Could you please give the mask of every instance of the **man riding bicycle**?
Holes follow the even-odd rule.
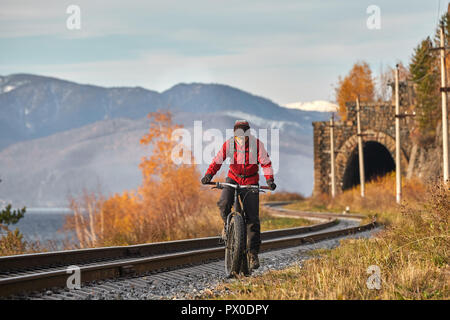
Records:
[[[274,179],[271,161],[263,143],[258,139],[250,134],[250,128],[249,123],[245,120],[236,120],[234,127],[234,137],[226,141],[213,160],[201,182],[204,184],[208,184],[219,170],[223,162],[228,156],[231,160],[226,181],[228,183],[243,185],[258,185],[259,177],[259,164],[261,165],[267,184],[271,190],[275,190],[276,186]],[[255,269],[259,268],[259,262],[258,255],[260,247],[259,194],[247,189],[243,189],[238,192],[247,216],[247,248],[249,248],[249,265],[250,269]],[[230,187],[225,187],[222,191],[220,199],[217,203],[224,223],[224,228],[222,232],[222,238],[225,238],[225,224],[234,202],[234,190]]]

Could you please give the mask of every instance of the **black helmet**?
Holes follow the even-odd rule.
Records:
[[[234,125],[234,132],[235,132],[240,129],[241,129],[243,133],[250,129],[250,125],[249,125],[248,121],[244,120],[237,120]]]

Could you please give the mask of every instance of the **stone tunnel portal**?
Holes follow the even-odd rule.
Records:
[[[365,181],[368,182],[374,179],[385,175],[390,172],[395,170],[395,163],[390,151],[382,144],[375,141],[366,141],[363,145]],[[344,172],[342,189],[344,190],[352,188],[360,184],[358,149],[356,146],[350,155]]]

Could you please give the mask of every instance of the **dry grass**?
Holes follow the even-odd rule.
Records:
[[[397,207],[384,213],[384,218],[391,223],[374,238],[357,240],[348,239],[342,241],[340,246],[332,250],[319,250],[312,253],[311,259],[307,260],[302,267],[292,267],[286,270],[270,272],[260,277],[239,279],[232,283],[219,287],[217,292],[227,292],[222,296],[204,296],[204,298],[245,299],[450,299],[449,280],[450,273],[449,262],[449,234],[450,190],[440,185],[432,187],[428,192],[413,196],[423,198],[423,200]],[[366,282],[369,276],[366,269],[372,265],[379,266],[381,273],[381,286],[380,290],[368,288]],[[371,212],[367,204],[374,205],[373,199],[361,202],[361,207]],[[354,206],[358,201],[347,195],[342,198],[350,201]],[[379,203],[379,208],[387,208],[385,203]],[[385,188],[381,182],[381,189]],[[384,195],[377,195],[383,199]]]
[[[263,193],[259,196],[262,202],[277,201],[298,201],[306,199],[301,194],[292,192],[266,192],[268,193]]]
[[[325,212],[336,212],[340,213],[345,211],[348,206],[351,213],[358,213],[367,214],[369,219],[376,215],[378,221],[385,224],[390,224],[400,216],[401,210],[401,206],[396,204],[395,189],[395,175],[392,173],[366,184],[365,198],[360,198],[360,186],[337,195],[334,199],[327,195],[322,195],[312,198],[305,199],[286,206],[289,209]],[[402,205],[416,206],[423,202],[423,198],[426,193],[426,186],[419,179],[403,179],[402,184]]]
[[[273,230],[277,229],[297,227],[309,225],[316,223],[316,222],[301,218],[276,217],[275,217],[265,208],[262,206],[260,206],[260,213],[261,231]]]

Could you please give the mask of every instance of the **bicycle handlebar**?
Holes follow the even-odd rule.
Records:
[[[206,183],[206,185],[213,185],[219,188],[226,186],[228,186],[234,188],[241,189],[245,188],[252,189],[260,189],[269,190],[271,189],[267,186],[251,185],[241,185],[228,183],[220,182],[208,182],[210,183]]]

